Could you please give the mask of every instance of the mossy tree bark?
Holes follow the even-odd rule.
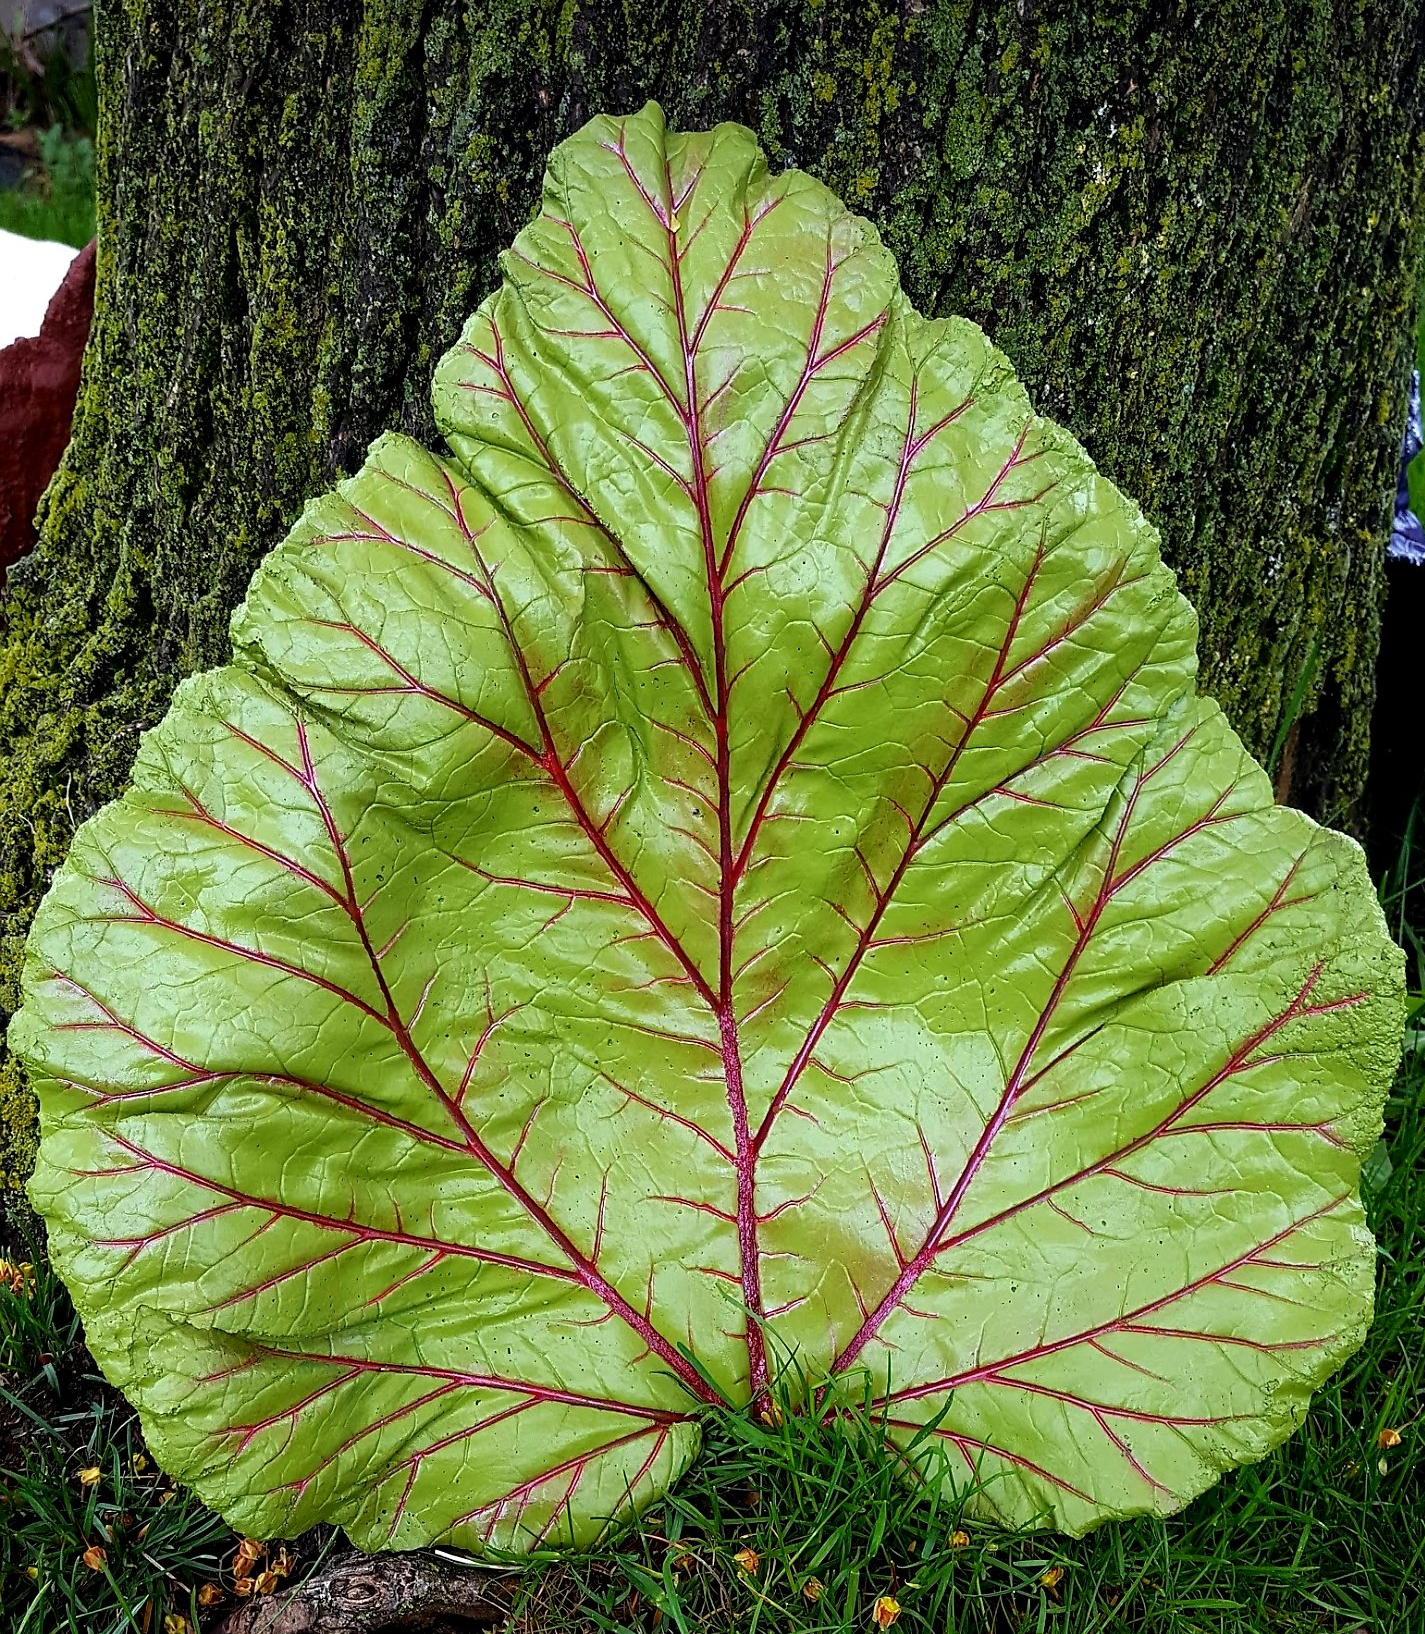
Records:
[[[45,502],[40,547],[8,585],[0,663],[0,1004],[12,1003],[28,917],[76,824],[122,788],[141,730],[161,717],[176,680],[227,655],[227,618],[257,562],[313,493],[358,463],[369,439],[393,424],[428,439],[431,365],[498,277],[497,254],[533,210],[546,151],[591,115],[659,98],[677,127],[738,119],[756,128],[774,163],[808,167],[880,225],[922,310],[970,314],[1007,350],[1043,410],[1072,427],[1110,477],[1142,502],[1201,614],[1204,680],[1260,755],[1295,709],[1292,798],[1349,825],[1360,811],[1387,509],[1401,422],[1422,218],[1425,34],[1422,0],[1223,0],[1223,4],[926,0],[495,0],[476,8],[446,0],[104,0],[98,9],[100,238],[97,316],[69,455]],[[32,1115],[12,1075],[0,1167],[15,1181],[25,1171]]]

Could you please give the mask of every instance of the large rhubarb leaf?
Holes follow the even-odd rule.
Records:
[[[656,110],[594,122],[553,156],[543,206],[435,381],[446,456],[392,435],[268,557],[236,619],[234,664],[186,683],[140,752],[132,791],[83,828],[36,921],[15,1042],[40,1089],[45,1137],[33,1189],[98,1359],[135,1402],[162,1461],[244,1529],[273,1534],[335,1519],[363,1546],[587,1539],[622,1505],[657,1494],[693,1452],[699,1400],[754,1397],[789,1353],[805,1371],[868,1369],[897,1432],[932,1418],[955,1469],[984,1481],[980,1511],[1080,1530],[1105,1516],[1169,1510],[1284,1437],[1369,1322],[1374,1252],[1355,1190],[1396,1055],[1402,976],[1356,846],[1284,808],[1194,679],[1194,622],[1143,520],[1063,431],[1034,416],[1006,361],[970,323],[919,318],[874,231],[805,174],[770,176],[748,131],[671,136]]]

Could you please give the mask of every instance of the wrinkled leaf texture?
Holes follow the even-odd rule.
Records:
[[[970,322],[917,316],[875,231],[804,173],[770,175],[749,131],[669,135],[655,106],[594,122],[552,156],[542,210],[505,258],[505,279],[438,367],[433,394],[446,455],[392,434],[270,554],[234,621],[234,663],[186,682],[140,751],[131,792],[83,827],[35,922],[15,1043],[40,1090],[44,1136],[33,1192],[104,1369],[129,1394],[162,1461],[243,1530],[269,1535],[336,1520],[364,1547],[589,1540],[612,1515],[663,1490],[693,1453],[707,1385],[746,1401],[793,1355],[813,1373],[866,1369],[896,1435],[943,1412],[934,1436],[988,1515],[1080,1531],[1105,1517],[1167,1511],[1281,1440],[1369,1323],[1374,1252],[1355,1190],[1396,1055],[1402,977],[1356,845],[1283,808],[1194,677],[1195,624],[1142,517],[1063,431],[1034,415],[1006,360]]]

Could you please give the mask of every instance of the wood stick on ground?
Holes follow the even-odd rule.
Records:
[[[420,1630],[425,1634],[447,1634],[500,1620],[509,1610],[508,1596],[484,1573],[426,1554],[367,1556],[353,1552],[337,1559],[285,1593],[248,1601],[230,1613],[213,1634],[384,1634],[388,1631]]]

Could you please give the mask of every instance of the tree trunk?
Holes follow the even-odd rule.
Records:
[[[392,425],[429,440],[431,366],[498,277],[497,254],[532,212],[548,148],[592,115],[660,99],[677,128],[737,119],[755,127],[775,164],[807,167],[879,224],[922,311],[970,314],[1007,350],[1041,409],[1070,427],[1163,531],[1167,556],[1201,612],[1204,681],[1260,756],[1290,737],[1291,797],[1349,826],[1360,813],[1388,501],[1393,493],[1422,222],[1425,43],[1421,0],[1223,0],[1223,4],[924,0],[493,0],[474,8],[448,0],[103,0],[98,13],[100,239],[97,314],[70,451],[45,503],[39,547],[10,579],[0,662],[0,1002],[13,1003],[24,935],[36,900],[77,823],[121,789],[141,730],[160,719],[177,678],[226,657],[228,613],[306,498],[358,464],[369,439]],[[32,1115],[12,1075],[0,1169],[23,1175]]]

